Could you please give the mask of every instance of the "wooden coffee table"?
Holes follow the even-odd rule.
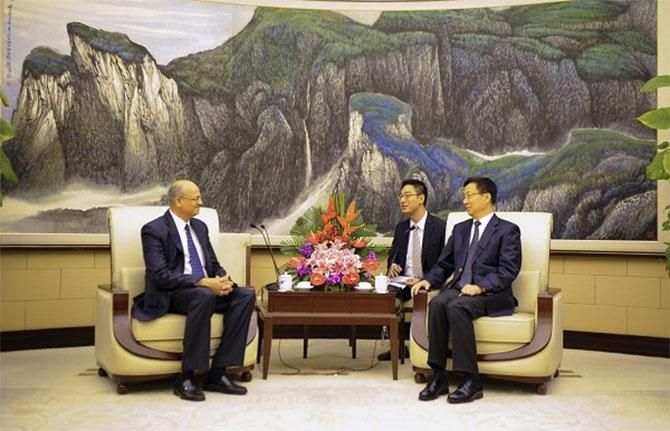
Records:
[[[396,304],[395,292],[379,293],[372,291],[332,292],[311,290],[282,292],[265,290],[263,295],[267,297],[267,302],[262,301],[259,305],[259,315],[263,323],[263,379],[267,379],[273,330],[274,326],[292,325],[309,326],[315,325],[324,326],[378,326],[387,325],[390,329],[391,355],[393,380],[397,380],[398,368],[398,352],[400,309]]]

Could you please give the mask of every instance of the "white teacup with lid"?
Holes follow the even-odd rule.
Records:
[[[285,273],[279,276],[279,291],[286,291],[291,290],[292,286],[292,276],[289,274]]]
[[[386,293],[388,290],[389,281],[389,277],[385,275],[381,274],[375,276],[375,291],[378,293]]]

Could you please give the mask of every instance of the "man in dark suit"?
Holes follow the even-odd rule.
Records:
[[[464,182],[464,205],[471,218],[454,226],[453,231],[435,266],[411,287],[413,296],[421,289],[442,286],[449,276],[454,275],[451,280],[429,304],[429,348],[428,363],[434,372],[432,378],[419,395],[419,400],[431,400],[449,392],[445,369],[450,334],[452,339],[453,370],[465,374],[465,380],[447,399],[449,403],[469,402],[483,397],[483,389],[478,371],[476,345],[472,320],[485,315],[496,316],[512,314],[517,303],[513,295],[511,285],[521,269],[521,247],[519,226],[499,218],[494,213],[497,191],[495,183],[487,177],[472,177]]]
[[[439,218],[429,214],[426,208],[428,196],[426,186],[422,181],[415,179],[407,179],[402,182],[399,197],[400,209],[408,218],[396,225],[392,244],[387,264],[387,276],[392,277],[400,275],[417,278],[421,278],[436,262],[444,245],[445,239],[445,222]],[[403,301],[410,299],[411,295],[410,287],[407,286],[398,291],[398,297]],[[391,360],[390,351],[378,355],[378,360]],[[405,355],[409,351],[405,349]]]
[[[169,312],[186,315],[185,333],[183,341],[182,372],[177,378],[174,385],[174,393],[183,399],[202,402],[206,397],[194,381],[194,370],[209,370],[205,379],[204,389],[243,396],[248,391],[244,387],[234,384],[226,373],[226,367],[242,365],[250,320],[255,304],[255,292],[247,287],[238,287],[218,262],[210,241],[206,224],[194,217],[198,214],[202,199],[198,186],[190,181],[180,180],[173,183],[167,192],[171,208],[162,216],[144,225],[141,233],[146,270],[145,279],[145,292],[133,299],[132,317],[148,322]],[[210,319],[214,312],[225,313],[225,324],[220,344],[212,360],[211,370],[209,364],[210,334]]]

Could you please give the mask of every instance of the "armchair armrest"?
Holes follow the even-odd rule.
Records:
[[[554,296],[560,293],[560,289],[550,289],[546,292],[540,292],[538,295],[538,320],[535,332],[530,342],[516,349],[506,352],[478,355],[478,361],[502,361],[525,358],[536,354],[547,346],[551,338],[553,315],[553,300]],[[412,317],[411,331],[411,335],[417,344],[424,350],[428,351],[428,335],[426,329],[426,325],[428,294],[426,291],[420,291],[414,298],[414,309]]]
[[[165,352],[149,348],[138,343],[133,337],[130,326],[131,323],[129,313],[129,292],[126,290],[112,288],[113,320],[114,335],[116,339],[123,348],[135,355],[151,359],[168,360],[181,360],[181,354],[169,352]]]
[[[126,350],[135,355],[151,359],[168,360],[181,360],[182,356],[181,353],[167,352],[153,349],[138,343],[132,335],[131,326],[131,318],[128,311],[130,298],[127,290],[115,288],[112,284],[102,284],[97,287],[112,294],[112,309],[113,328],[114,336],[118,343]],[[257,333],[257,325],[256,310],[251,318],[246,344],[251,344]]]

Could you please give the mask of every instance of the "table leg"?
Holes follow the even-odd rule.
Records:
[[[352,349],[352,359],[356,359],[356,350],[357,335],[356,330],[357,330],[356,326],[351,326],[350,329],[350,345]]]
[[[263,346],[263,338],[264,334],[263,329],[263,321],[260,316],[260,313],[258,316],[258,332],[259,342],[257,348],[257,353],[256,364],[260,364],[261,354]]]
[[[273,323],[271,319],[266,318],[264,321],[263,356],[263,368],[262,377],[265,381],[267,378],[269,367],[269,362],[271,351],[271,346],[273,330]]]
[[[391,355],[392,367],[393,379],[396,380],[398,379],[398,350],[399,352],[398,343],[399,339],[398,328],[398,319],[394,319],[389,325],[390,327]]]
[[[304,327],[303,325],[303,358],[306,359],[308,354],[308,350],[309,330],[309,326],[305,325]]]
[[[400,346],[399,344],[400,363],[403,364],[405,363],[405,324],[404,319],[402,314],[401,313],[401,317],[399,329],[399,338]]]

